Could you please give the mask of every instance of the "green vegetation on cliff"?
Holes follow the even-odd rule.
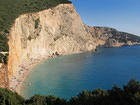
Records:
[[[123,88],[118,88],[117,85],[113,85],[115,86],[110,90],[94,89],[96,90],[90,91],[84,91],[80,93],[75,97],[72,97],[68,102],[66,99],[60,98],[53,96],[47,96],[35,95],[29,99],[26,100],[17,94],[7,90],[8,89],[0,89],[0,105],[140,105],[140,82],[139,82],[134,79],[131,79],[128,84],[123,86]]]
[[[7,36],[4,34],[3,36],[0,32],[0,52],[2,51],[5,52],[9,50],[7,49],[9,49]]]
[[[26,13],[38,12],[39,11],[50,8],[57,6],[58,4],[67,3],[71,3],[70,1],[66,0],[0,0],[0,32],[3,31],[7,31],[14,22],[15,18],[16,18],[20,15]]]
[[[8,62],[8,53],[4,55],[0,53],[0,63],[2,63],[7,64]]]

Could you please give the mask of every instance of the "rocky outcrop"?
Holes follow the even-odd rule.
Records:
[[[121,32],[115,29],[106,27],[88,27],[89,32],[91,33],[93,37],[96,37],[97,41],[98,44],[101,45],[105,47],[117,47],[131,45],[135,45],[140,44],[140,37],[138,36],[123,32]]]
[[[11,29],[10,33],[9,44],[9,58],[8,65],[9,77],[11,77],[18,69],[19,71],[19,65],[23,64],[26,60],[30,59],[34,59],[44,57],[56,55],[64,55],[68,54],[84,52],[88,51],[95,50],[95,49],[97,45],[96,38],[93,38],[90,33],[86,31],[86,27],[82,22],[80,18],[72,4],[61,4],[55,7],[35,13],[26,14],[22,15],[16,19],[14,24]]]

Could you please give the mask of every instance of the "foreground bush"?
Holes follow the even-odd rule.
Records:
[[[72,97],[68,102],[66,99],[60,98],[53,96],[47,96],[35,95],[29,99],[27,100],[26,100],[17,94],[7,90],[8,89],[0,89],[0,105],[140,105],[140,82],[139,82],[134,79],[131,79],[128,84],[123,86],[123,88],[118,88],[117,85],[113,85],[115,86],[110,90],[94,89],[96,90],[90,91],[84,91],[80,93],[75,97]]]

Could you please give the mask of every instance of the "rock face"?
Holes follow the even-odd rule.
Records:
[[[7,76],[8,78],[7,73],[8,75],[7,70],[7,65],[6,65],[2,63],[0,63],[0,87],[3,88],[8,88],[8,79]]]
[[[86,31],[86,27],[82,22],[79,15],[77,13],[74,8],[72,4],[61,4],[53,8],[45,10],[35,13],[26,14],[22,15],[15,20],[15,23],[12,27],[10,32],[9,45],[9,56],[8,67],[9,77],[11,77],[18,69],[19,71],[19,65],[25,63],[23,62],[29,59],[39,58],[48,56],[59,55],[64,55],[68,54],[77,53],[88,51],[95,50],[95,49],[97,45],[96,39],[92,37],[90,33]]]
[[[93,35],[92,36],[96,38],[97,40],[98,45],[102,45],[106,47],[118,47],[128,45],[133,45],[140,44],[140,37],[138,36],[123,32],[120,32],[115,29],[106,27],[88,27],[89,32]]]

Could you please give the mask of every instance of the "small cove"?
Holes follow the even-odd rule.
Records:
[[[109,89],[111,89],[114,83],[115,85],[115,83],[120,87],[122,87],[122,85],[127,83],[131,78],[136,78],[136,80],[140,81],[140,46],[124,46],[126,47],[114,48],[99,48],[97,52],[94,53],[90,52],[65,56],[61,56],[47,60],[39,65],[31,71],[30,75],[26,79],[24,84],[24,88],[22,90],[22,95],[27,98],[31,97],[35,94],[48,95],[54,95],[59,97],[63,97],[68,99],[73,96],[75,96],[80,92],[83,90],[92,90],[96,88]]]

